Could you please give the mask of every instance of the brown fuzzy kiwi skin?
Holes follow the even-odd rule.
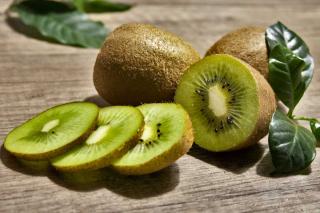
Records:
[[[268,134],[270,121],[271,123],[272,116],[276,109],[277,104],[276,98],[274,92],[269,84],[265,78],[256,70],[248,64],[237,58],[242,64],[245,64],[251,72],[256,81],[257,88],[258,92],[259,104],[259,113],[257,122],[255,128],[249,137],[246,141],[228,151],[230,151],[242,149],[255,144],[261,139]]]
[[[189,66],[200,59],[199,53],[191,47],[191,45],[174,34],[161,30],[151,25],[130,23],[122,25],[113,31],[106,39],[98,55],[95,63],[93,76],[94,84],[100,96],[113,105],[138,105],[142,103],[163,102],[172,101],[180,77]]]
[[[268,75],[268,61],[267,48],[265,38],[265,28],[249,26],[241,28],[229,33],[224,36],[219,40],[207,51],[206,56],[214,54],[228,54],[236,57],[241,59],[249,64],[253,67],[258,71],[267,79]]]
[[[160,170],[170,165],[175,161],[188,152],[189,150],[192,146],[194,139],[194,135],[191,121],[189,116],[186,111],[186,118],[185,122],[186,122],[184,135],[183,136],[178,143],[177,143],[169,150],[161,155],[154,158],[150,161],[144,164],[141,164],[134,167],[130,166],[112,166],[113,169],[119,173],[125,175],[144,175],[152,173]]]
[[[86,132],[78,138],[73,141],[74,142],[69,143],[66,145],[57,149],[44,153],[40,155],[28,154],[19,153],[13,152],[8,150],[8,152],[12,154],[16,157],[25,160],[40,161],[44,160],[48,160],[61,154],[65,152],[71,148],[79,144],[89,136],[95,128],[96,126],[98,115],[100,113],[98,113],[95,119],[95,121],[92,125],[88,130],[87,132]],[[47,111],[45,111],[41,113],[45,113]],[[78,103],[76,102],[71,102],[74,103]],[[60,105],[61,106],[65,104]],[[30,121],[32,119],[31,117]],[[71,103],[66,103],[69,104]],[[20,126],[16,127],[17,128]]]
[[[61,172],[74,172],[94,170],[103,168],[109,166],[115,159],[119,158],[125,154],[133,147],[136,145],[143,132],[144,122],[145,121],[143,121],[137,133],[130,139],[120,147],[118,149],[111,153],[96,161],[84,164],[85,165],[77,166],[61,167],[53,165],[53,167],[57,170]]]

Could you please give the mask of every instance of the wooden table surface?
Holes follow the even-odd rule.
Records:
[[[122,211],[143,212],[170,212],[201,211],[214,212],[249,212],[253,211],[272,212],[320,212],[320,153],[315,160],[308,174],[276,177],[270,176],[272,168],[265,137],[260,144],[244,151],[225,154],[214,154],[195,147],[187,154],[167,169],[151,175],[140,177],[111,176],[104,183],[93,186],[70,186],[53,175],[48,175],[30,172],[22,167],[1,148],[0,175],[0,212],[115,212]],[[244,1],[232,0],[228,1],[224,0],[135,0],[136,6],[128,12],[96,15],[91,16],[95,19],[101,20],[111,29],[128,22],[151,23],[184,37],[203,55],[208,47],[221,36],[230,30],[247,25],[269,26],[279,20],[301,35],[309,46],[316,62],[315,74],[312,83],[297,109],[296,113],[319,118],[320,78],[319,72],[320,50],[320,0],[274,0],[264,1],[250,0]],[[6,20],[4,12],[11,2],[7,0],[0,0],[0,138],[1,144],[10,130],[32,116],[56,104],[79,100],[91,100],[100,101],[93,86],[92,75],[93,66],[98,50],[94,49],[84,49],[60,45],[34,39],[34,34],[28,32],[28,36],[18,32],[27,30],[16,20]]]

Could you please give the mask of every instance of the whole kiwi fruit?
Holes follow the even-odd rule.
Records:
[[[228,54],[236,57],[241,59],[249,64],[258,71],[267,79],[268,73],[268,61],[267,48],[265,38],[265,28],[259,27],[249,26],[251,27],[244,27],[231,32],[225,35],[210,47],[206,54],[206,56],[214,54]]]
[[[122,25],[113,31],[106,39],[97,57],[94,69],[94,84],[99,94],[107,101],[112,104],[123,105],[137,105],[144,103],[172,101],[180,77],[189,66],[200,59],[199,53],[195,50],[185,41],[173,34],[159,29],[151,25],[131,23]]]

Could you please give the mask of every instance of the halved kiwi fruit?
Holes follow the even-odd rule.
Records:
[[[144,130],[137,145],[130,150],[124,156],[117,160],[112,164],[113,168],[120,173],[130,175],[141,175],[154,172],[166,167],[183,155],[189,150],[193,142],[193,137],[192,124],[186,111],[179,105],[171,103],[164,103],[160,104],[147,104],[139,106],[138,108],[144,116],[145,125]]]
[[[42,160],[51,158],[60,154],[75,144],[81,141],[81,139],[87,135],[95,125],[99,110],[99,109],[95,104],[83,102],[76,102],[74,103],[70,103],[57,106],[45,111],[11,131],[6,138],[4,144],[5,149],[14,155],[20,158],[30,160]]]
[[[175,97],[175,101],[183,106],[188,111],[192,121],[195,132],[195,143],[208,150],[217,152],[235,150],[254,144],[267,134],[269,122],[276,107],[275,95],[270,86],[260,73],[243,61],[232,56],[223,54],[208,56],[191,66],[183,76],[178,86]]]
[[[120,157],[127,152],[130,148],[136,144],[139,137],[140,137],[144,124],[142,115],[138,109],[128,106],[114,106],[101,109],[99,113],[96,129],[92,133],[85,141],[67,152],[53,159],[52,164],[57,170],[70,172],[74,171],[93,170],[107,166],[115,159]]]

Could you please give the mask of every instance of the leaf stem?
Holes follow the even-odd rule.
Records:
[[[287,114],[288,117],[292,119],[294,119],[293,113],[293,109],[291,108],[290,108]]]
[[[310,118],[302,116],[299,117],[293,116],[293,119],[296,120],[311,121],[319,121],[315,118]]]

